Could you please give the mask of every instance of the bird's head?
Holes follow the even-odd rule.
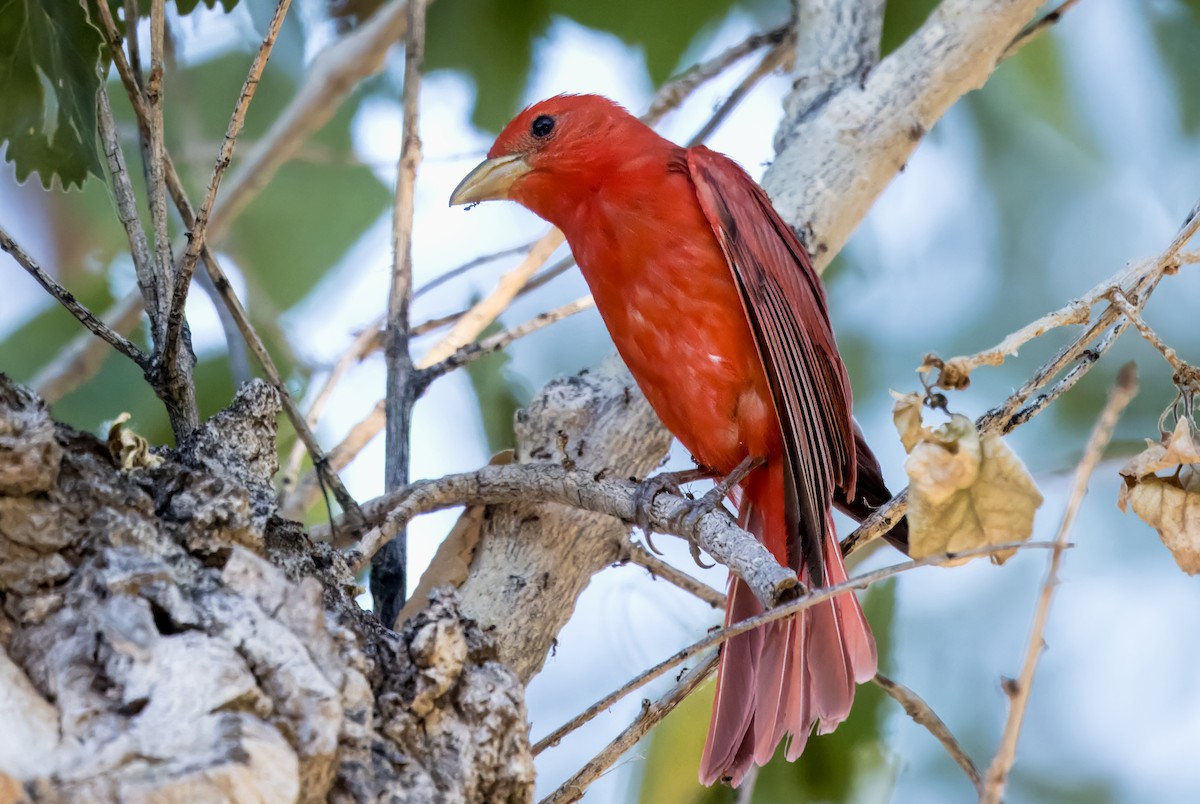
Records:
[[[525,109],[506,126],[488,152],[488,158],[473,169],[457,186],[450,199],[451,206],[501,199],[517,201],[541,216],[555,222],[554,210],[562,206],[570,194],[591,189],[608,175],[643,132],[657,136],[615,102],[596,95],[560,95],[537,103]]]

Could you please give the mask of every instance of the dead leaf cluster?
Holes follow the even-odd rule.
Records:
[[[922,395],[892,393],[896,400],[893,411],[894,421],[908,455],[905,466],[910,481],[908,517],[911,556],[917,558],[1028,539],[1032,532],[1034,516],[1043,499],[1026,467],[998,435],[980,435],[969,418],[955,413],[948,422],[935,429],[922,424]],[[1001,564],[1013,551],[995,554],[993,560]]]
[[[1184,571],[1192,575],[1200,572],[1200,441],[1189,416],[1179,417],[1174,431],[1158,442],[1147,440],[1147,448],[1128,462],[1120,471],[1124,481],[1118,496],[1118,507],[1125,512],[1130,505],[1137,516],[1157,530],[1164,544]]]

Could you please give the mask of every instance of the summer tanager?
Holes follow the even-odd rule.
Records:
[[[809,586],[831,585],[847,579],[830,512],[834,504],[860,519],[889,497],[876,461],[852,419],[850,385],[829,324],[824,292],[803,245],[774,210],[765,192],[733,161],[702,146],[682,148],[663,138],[616,104],[599,96],[551,97],[523,111],[501,133],[484,161],[454,190],[451,205],[498,199],[514,200],[563,230],[618,350],[656,413],[702,467],[727,475],[749,457],[763,461],[740,484],[739,522]],[[713,714],[700,768],[700,781],[739,784],[752,763],[765,764],[789,733],[788,760],[798,758],[815,723],[821,733],[831,731],[850,712],[855,686],[876,674],[874,640],[855,595],[849,592],[786,619],[729,640],[721,652]],[[761,613],[762,606],[742,580],[730,576],[726,624]]]

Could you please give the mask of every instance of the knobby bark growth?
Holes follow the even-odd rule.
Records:
[[[298,525],[275,515],[276,419],[281,409],[275,391],[260,381],[244,385],[233,404],[156,461],[122,469],[104,441],[52,421],[42,400],[0,375],[0,690],[1,801],[529,801],[534,773],[522,687],[515,673],[498,661],[494,639],[461,613],[457,593],[441,591],[397,633],[384,628],[356,605],[354,580],[342,555],[327,544],[311,542]]]

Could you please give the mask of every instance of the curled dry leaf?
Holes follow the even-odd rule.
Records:
[[[1163,444],[1147,440],[1148,448],[1132,459],[1120,472],[1125,481],[1119,492],[1118,507],[1125,512],[1131,504],[1136,515],[1157,530],[1164,544],[1172,554],[1180,568],[1190,574],[1200,573],[1200,442],[1189,418],[1185,416],[1179,419],[1175,429]],[[1164,470],[1170,473],[1164,476],[1156,474]]]
[[[895,423],[909,454],[905,467],[910,481],[908,518],[911,555],[915,558],[1026,539],[1031,535],[1034,515],[1044,499],[1021,461],[998,436],[980,436],[970,419],[957,414],[936,430],[921,425],[919,394],[895,395],[897,400],[894,410]],[[1013,551],[994,555],[994,560],[1001,564]]]
[[[110,454],[117,465],[124,470],[155,467],[162,463],[162,458],[151,453],[147,440],[129,428],[123,427],[124,423],[130,420],[131,416],[128,412],[123,412],[115,418],[110,426],[106,443]]]
[[[893,408],[893,419],[906,452],[910,453],[927,431],[922,425],[921,415],[923,400],[922,395],[915,393],[903,394],[891,389],[890,393],[895,401]]]

